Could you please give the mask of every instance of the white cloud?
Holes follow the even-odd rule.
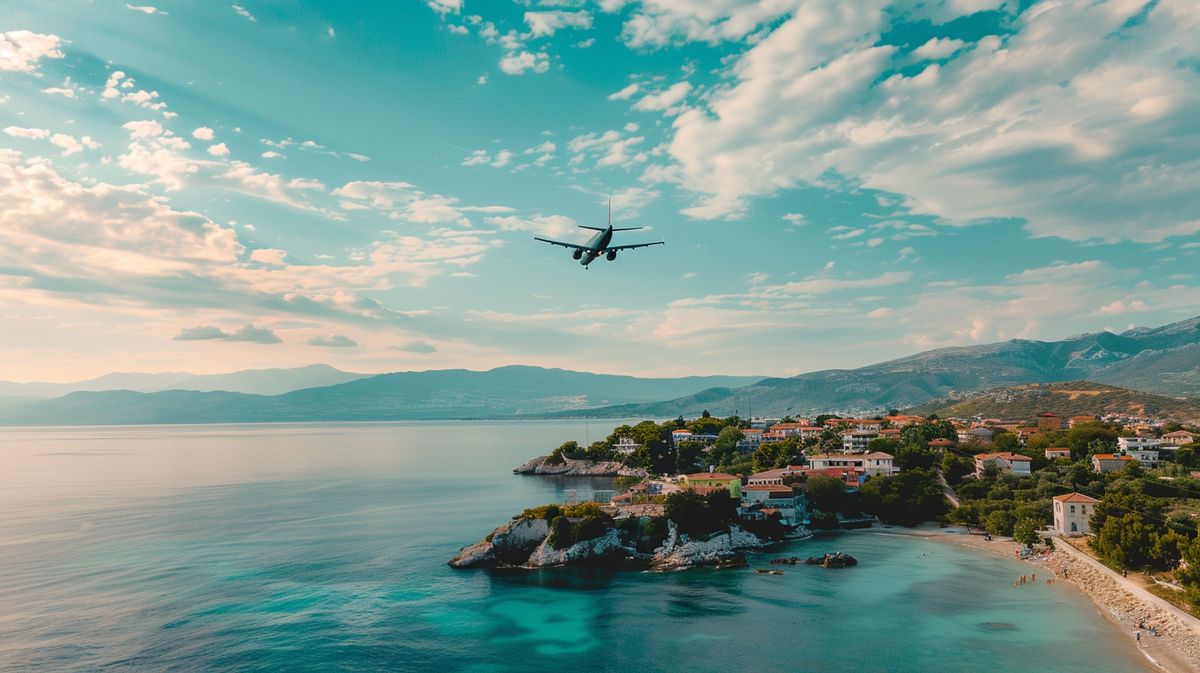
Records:
[[[577,232],[577,223],[570,217],[559,215],[540,215],[526,217],[514,216],[494,216],[486,218],[486,222],[504,231],[532,232],[544,236],[559,238],[573,234]]]
[[[1033,236],[1151,242],[1200,233],[1200,155],[1194,142],[1194,111],[1200,103],[1200,73],[1179,59],[1197,57],[1194,10],[1186,0],[1037,4],[1015,17],[1008,37],[988,36],[961,48],[954,59],[911,73],[895,72],[904,56],[878,38],[889,26],[889,14],[873,1],[802,4],[731,64],[732,82],[716,89],[701,108],[685,111],[676,119],[670,153],[680,167],[682,186],[699,194],[699,202],[685,211],[695,217],[736,217],[744,213],[748,199],[804,184],[829,188],[829,174],[845,176],[856,186],[898,195],[908,211],[933,215],[957,226],[1000,218],[1022,218]],[[692,29],[681,13],[664,26],[638,33],[648,45],[676,39],[715,39],[733,28]],[[928,55],[943,54],[958,44],[938,42],[922,46]],[[954,12],[970,9],[962,3],[941,3],[938,11]]]
[[[947,58],[962,49],[966,43],[961,40],[950,38],[933,38],[914,50],[914,54],[923,59],[930,59],[937,60]]]
[[[328,348],[352,348],[360,346],[357,342],[345,335],[339,334],[335,334],[328,336],[313,336],[305,342],[309,345]]]
[[[83,136],[79,139],[67,134],[57,133],[50,137],[50,142],[54,145],[62,149],[62,156],[68,156],[80,152],[85,148],[90,149],[97,149],[100,145],[89,136]]]
[[[201,126],[193,130],[192,137],[199,140],[208,141],[213,140],[215,135],[213,129]]]
[[[123,71],[118,70],[112,72],[107,79],[101,96],[106,99],[116,99],[155,111],[163,111],[164,117],[172,117],[175,113],[165,112],[166,104],[158,100],[159,96],[158,91],[149,91],[142,89],[131,91],[136,86],[135,80]]]
[[[220,157],[224,157],[229,155],[230,151],[225,143],[218,143],[207,148],[207,153],[213,156]]]
[[[0,71],[31,72],[35,71],[38,61],[43,58],[61,59],[64,55],[60,48],[63,41],[57,35],[36,33],[26,30],[0,32]]]
[[[9,126],[4,129],[4,133],[10,136],[25,139],[47,139],[50,135],[50,131],[46,129],[32,128]]]
[[[236,14],[243,17],[252,22],[256,22],[257,20],[255,16],[240,4],[235,3],[230,6]]]
[[[549,69],[549,58],[546,52],[535,52],[525,51],[509,53],[502,57],[499,63],[501,71],[510,75],[521,75],[528,71],[543,73]]]
[[[590,13],[585,11],[570,12],[566,11],[532,11],[524,13],[524,19],[529,28],[532,37],[544,37],[551,36],[559,30],[564,28],[583,29],[589,29],[592,25],[592,17]]]
[[[122,127],[130,132],[131,138],[146,138],[163,136],[166,132],[163,126],[158,122],[154,120],[140,120],[125,123]]]
[[[676,107],[687,95],[692,90],[692,85],[685,81],[681,81],[660,92],[644,96],[633,105],[634,109],[642,111],[667,111],[675,115],[683,109]]]
[[[252,250],[250,257],[251,261],[269,265],[282,266],[286,264],[287,251],[281,249],[263,248]]]
[[[157,8],[157,7],[148,5],[138,6],[127,3],[125,8],[150,15],[161,15],[166,16],[168,13]]]
[[[462,0],[428,0],[427,5],[436,12],[444,15],[452,13],[457,14],[461,12],[462,8]]]
[[[608,96],[608,100],[627,100],[640,91],[640,84],[635,82],[628,85],[616,92]]]

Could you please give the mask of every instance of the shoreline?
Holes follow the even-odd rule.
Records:
[[[996,537],[991,541],[984,540],[982,536],[947,531],[963,529],[946,529],[924,526],[911,529],[895,528],[874,530],[879,533],[910,536],[940,541],[995,554],[1049,571],[1057,584],[1064,583],[1090,600],[1099,613],[1124,637],[1132,641],[1139,622],[1157,628],[1160,634],[1157,638],[1142,628],[1142,641],[1131,643],[1147,660],[1151,668],[1172,673],[1194,673],[1200,670],[1200,623],[1193,617],[1182,617],[1137,595],[1110,576],[1111,571],[1103,570],[1060,548],[1068,543],[1055,537],[1055,549],[1047,555],[1025,559],[1018,558],[1015,552],[1021,546],[1009,538]],[[1064,568],[1068,569],[1067,578],[1062,577]]]

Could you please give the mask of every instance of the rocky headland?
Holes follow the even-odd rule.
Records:
[[[631,467],[617,461],[597,461],[548,456],[542,456],[533,459],[513,469],[513,473],[531,475],[597,477],[625,477],[644,478],[649,475],[644,469]]]
[[[615,521],[593,505],[558,508],[553,505],[530,510],[495,529],[482,541],[464,548],[447,564],[454,568],[505,567],[540,568],[588,564],[671,570],[702,566],[744,565],[744,552],[760,550],[783,541],[782,530],[763,537],[734,523],[708,535],[689,535],[680,533],[674,522],[662,517],[636,517]],[[790,532],[788,537],[794,539],[807,533],[802,530]]]

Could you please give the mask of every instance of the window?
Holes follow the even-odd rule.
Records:
[[[1075,505],[1071,504],[1073,505],[1070,505],[1070,513],[1074,514],[1075,512]]]

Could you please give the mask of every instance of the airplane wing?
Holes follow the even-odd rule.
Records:
[[[586,251],[590,249],[583,245],[569,243],[538,237],[534,237],[534,240],[548,243],[554,245],[560,246],[573,249]]]
[[[665,244],[664,240],[659,242],[643,243],[626,245],[612,246],[608,246],[604,251],[616,251],[633,249]]]

